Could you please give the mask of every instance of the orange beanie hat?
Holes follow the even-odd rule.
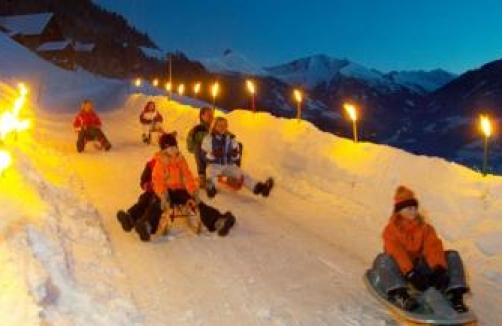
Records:
[[[413,206],[417,206],[418,208],[418,201],[415,196],[415,195],[412,190],[404,186],[399,186],[396,190],[396,192],[394,198],[394,212],[398,212],[402,209],[406,207]]]

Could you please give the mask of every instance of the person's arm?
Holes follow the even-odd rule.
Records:
[[[82,119],[80,114],[77,114],[74,120],[73,125],[75,131],[78,132],[82,129]]]
[[[210,135],[206,135],[202,141],[201,152],[205,159],[208,163],[213,163],[216,161],[216,157],[213,154],[212,142],[212,138]]]
[[[383,235],[385,252],[391,256],[397,264],[402,274],[405,275],[410,272],[414,268],[413,263],[407,252],[403,246],[399,242],[393,231],[391,226],[387,226],[384,231]]]
[[[197,188],[197,186],[195,182],[195,178],[194,178],[192,173],[189,168],[188,164],[186,160],[182,155],[181,158],[181,171],[182,173],[185,186],[188,192],[192,195],[196,192]]]
[[[235,137],[232,137],[231,140],[231,155],[233,162],[237,162],[240,160],[241,156],[240,147],[238,142]]]
[[[164,194],[167,190],[167,186],[165,180],[165,175],[164,166],[160,160],[161,159],[157,159],[157,161],[154,165],[152,173],[152,183],[154,192],[160,197],[158,198],[162,198]]]
[[[425,225],[426,228],[424,236],[424,255],[428,266],[433,270],[439,266],[447,270],[447,264],[444,249],[441,241],[437,235],[434,228],[430,225]]]
[[[101,126],[101,121],[99,117],[96,113],[93,113],[92,120],[91,124],[96,127],[100,128]]]

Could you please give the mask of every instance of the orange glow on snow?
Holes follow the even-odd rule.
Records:
[[[0,118],[0,140],[4,141],[9,133],[16,133],[28,129],[30,126],[30,120],[19,120],[19,114],[26,101],[26,97],[28,93],[28,88],[22,83],[18,84],[19,92],[19,96],[16,100],[14,104],[14,108],[12,110],[4,112]]]

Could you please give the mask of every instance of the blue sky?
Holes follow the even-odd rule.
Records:
[[[167,50],[180,49],[194,59],[218,56],[227,48],[237,50],[259,65],[272,65],[314,54],[325,54],[339,58],[346,58],[383,71],[442,68],[459,73],[502,57],[502,1],[492,0],[363,0],[255,0],[251,1],[231,0],[97,0],[103,7],[122,14],[139,29],[146,31],[159,46]]]

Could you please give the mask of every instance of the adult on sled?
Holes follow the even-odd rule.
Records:
[[[171,208],[171,204],[192,205],[199,210],[201,220],[203,225],[211,232],[218,231],[219,236],[226,236],[235,223],[235,218],[231,212],[227,212],[222,214],[216,209],[200,201],[198,194],[198,187],[185,159],[179,151],[177,141],[174,134],[163,134],[159,140],[161,151],[156,154],[156,162],[153,169],[152,179],[153,181],[153,188],[156,194],[160,199],[162,209],[166,211]],[[144,221],[137,229],[140,235],[146,230],[150,228],[149,221]]]
[[[140,185],[144,192],[139,197],[137,202],[126,211],[120,210],[117,214],[117,218],[125,232],[130,232],[134,227],[142,240],[146,242],[151,234],[156,234],[162,212],[160,200],[153,190],[152,177],[153,168],[156,161],[155,156],[149,161],[147,162],[140,178]],[[144,225],[146,220],[149,225],[149,230],[145,230]]]
[[[408,286],[412,285],[417,291],[424,291],[433,286],[448,299],[451,306],[457,313],[464,313],[468,311],[468,307],[464,304],[463,296],[468,290],[462,261],[458,252],[452,250],[444,251],[442,242],[437,235],[433,226],[427,223],[418,211],[418,202],[413,192],[404,186],[399,186],[396,191],[394,203],[394,211],[387,225],[384,230],[383,235],[385,253],[379,254],[373,263],[373,270],[379,277],[382,289],[393,303],[405,311],[414,311],[420,305],[416,298],[412,295]]]
[[[208,107],[202,107],[199,112],[199,117],[200,123],[192,128],[189,132],[187,139],[187,148],[189,152],[194,154],[195,159],[199,178],[199,184],[200,188],[206,188],[206,163],[201,150],[202,143],[204,138],[209,134],[210,128],[214,118],[214,113],[212,108]]]
[[[78,133],[78,137],[76,145],[78,152],[82,152],[84,149],[87,141],[98,141],[101,147],[108,151],[111,147],[110,143],[104,134],[101,129],[101,122],[99,117],[94,111],[92,103],[88,98],[82,102],[81,106],[80,111],[76,116],[73,123],[74,129]]]
[[[149,144],[151,141],[151,132],[157,132],[162,133],[163,129],[162,125],[163,119],[162,115],[157,111],[156,106],[154,101],[148,101],[141,113],[139,118],[142,125],[143,132],[142,135],[142,139],[144,143]]]
[[[272,178],[268,178],[265,182],[257,182],[249,175],[242,170],[238,165],[241,158],[241,153],[239,144],[234,135],[228,131],[228,120],[222,117],[217,117],[214,122],[210,133],[204,139],[202,143],[202,150],[205,160],[208,164],[208,178],[206,186],[207,195],[211,198],[215,196],[217,192],[218,179],[221,175],[229,178],[242,180],[243,185],[257,195],[268,197],[274,183]]]

